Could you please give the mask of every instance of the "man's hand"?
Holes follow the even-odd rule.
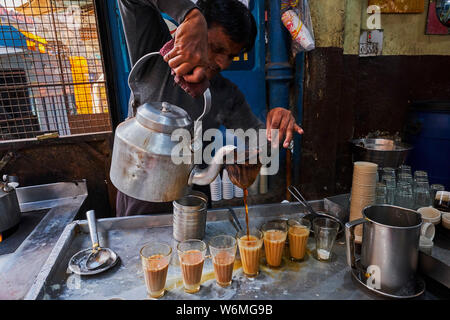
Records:
[[[268,140],[272,142],[271,130],[279,129],[279,143],[283,143],[283,148],[288,148],[294,136],[295,131],[296,132],[301,135],[304,133],[303,129],[297,125],[294,117],[290,111],[283,108],[276,108],[271,110],[267,118],[267,134]],[[273,142],[278,144],[278,141]]]
[[[207,23],[201,12],[197,9],[194,9],[188,13],[183,22],[178,28],[176,33],[174,49],[167,54],[164,59],[179,77],[183,77],[187,82],[196,83],[203,82],[206,78],[206,70],[208,59],[208,30]]]

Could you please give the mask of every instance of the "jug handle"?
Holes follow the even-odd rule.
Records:
[[[347,261],[348,265],[352,268],[356,268],[355,247],[355,238],[354,231],[357,226],[365,223],[368,221],[364,218],[346,223],[345,228],[346,243]]]

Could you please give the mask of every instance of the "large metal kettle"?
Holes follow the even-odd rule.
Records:
[[[204,111],[202,115],[194,124],[186,111],[179,107],[166,102],[145,103],[138,108],[136,116],[120,124],[116,130],[110,174],[111,181],[118,190],[135,199],[152,202],[171,202],[181,198],[187,193],[189,185],[209,185],[218,175],[222,167],[224,157],[235,150],[235,146],[225,146],[217,152],[211,164],[203,170],[194,165],[194,154],[202,145],[202,133],[200,124],[202,119],[211,110],[211,94],[209,88],[204,95]],[[194,137],[191,141],[182,140],[184,150],[190,150],[192,154],[186,155],[192,159],[188,164],[175,164],[172,160],[172,151],[175,146],[179,145],[181,141],[171,141],[172,133],[178,129],[188,129]],[[129,85],[133,95],[133,104],[139,103],[139,94],[134,81],[138,70],[148,59],[160,53],[150,53],[139,60],[135,65],[129,76]]]

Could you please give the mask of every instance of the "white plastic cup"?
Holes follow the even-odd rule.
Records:
[[[284,24],[291,34],[293,39],[303,47],[306,51],[310,51],[315,48],[315,44],[310,32],[298,16],[293,10],[287,10],[282,16],[282,20]]]
[[[219,174],[216,179],[212,182],[210,186],[211,194],[211,201],[216,202],[222,200],[222,181],[220,175],[221,174]]]
[[[236,186],[234,186],[234,194],[235,198],[243,198],[244,196],[244,190]]]
[[[229,178],[228,173],[226,169],[224,169],[222,179],[223,195],[223,199],[228,200],[230,200],[234,198],[234,186],[230,179]]]

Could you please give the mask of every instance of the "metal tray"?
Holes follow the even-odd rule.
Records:
[[[159,241],[170,243],[174,249],[177,243],[172,238],[171,215],[158,215],[98,220],[99,242],[115,251],[120,257],[121,262],[108,272],[90,277],[81,277],[68,272],[68,262],[71,256],[82,249],[90,247],[87,221],[76,221],[66,228],[25,299],[64,299],[87,300],[106,300],[113,299],[140,300],[147,299],[145,284],[139,254],[140,249],[146,242]],[[173,255],[166,284],[167,292],[163,299],[187,300],[192,299],[203,300],[218,299],[222,300],[275,299],[285,300],[296,299],[373,299],[374,297],[361,290],[352,282],[351,275],[346,264],[345,247],[340,241],[334,248],[334,258],[331,262],[325,263],[315,260],[311,251],[315,248],[314,239],[310,237],[308,246],[309,254],[305,261],[300,263],[290,261],[285,251],[282,268],[276,270],[266,267],[262,256],[260,276],[252,280],[246,278],[243,274],[239,259],[236,263],[232,285],[228,288],[221,288],[215,282],[211,260],[206,260],[203,272],[201,292],[193,295],[184,292],[177,254]],[[251,225],[258,227],[265,221],[302,215],[306,211],[297,203],[264,205],[250,207]],[[209,210],[205,241],[218,234],[227,234],[234,235],[236,232],[229,220],[229,210]],[[243,226],[245,221],[243,208],[234,208]],[[323,210],[323,200],[311,203],[316,210]]]

